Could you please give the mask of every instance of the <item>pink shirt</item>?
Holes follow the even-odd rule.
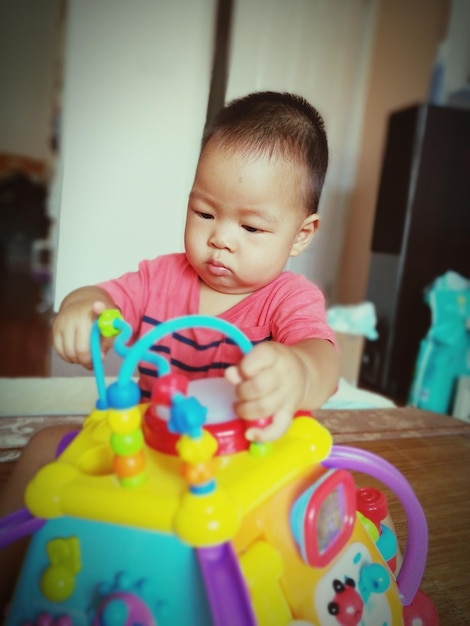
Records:
[[[335,342],[334,334],[326,322],[325,302],[321,291],[304,277],[290,272],[284,272],[269,284],[251,294],[218,317],[235,325],[255,344],[264,341],[272,340],[289,345],[308,338],[320,338]],[[138,271],[128,273],[118,278],[100,284],[110,295],[133,330],[133,339],[141,337],[161,322],[184,315],[199,314],[199,279],[183,253],[160,256],[153,260],[144,260],[139,265]],[[217,331],[196,328],[182,331],[163,338],[153,349],[169,360],[172,371],[180,371],[190,379],[222,376],[227,366],[238,363],[242,355],[238,346]],[[148,399],[156,373],[154,366],[141,363],[139,367],[139,383],[143,399]]]

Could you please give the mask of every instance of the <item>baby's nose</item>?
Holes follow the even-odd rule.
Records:
[[[218,224],[214,229],[211,235],[209,242],[212,247],[219,249],[223,249],[232,250],[234,246],[233,238],[228,227]]]

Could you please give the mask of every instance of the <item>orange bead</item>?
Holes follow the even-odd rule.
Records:
[[[140,452],[134,455],[126,456],[121,456],[115,455],[113,459],[113,464],[114,472],[120,477],[130,477],[135,476],[143,471],[145,467],[145,456],[142,450]]]
[[[213,478],[215,472],[214,463],[210,461],[208,462],[204,462],[193,464],[182,463],[180,471],[187,483],[191,485],[197,485],[206,483]]]

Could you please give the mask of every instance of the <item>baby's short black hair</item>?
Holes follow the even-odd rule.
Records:
[[[256,92],[228,103],[207,126],[203,135],[201,153],[210,142],[215,141],[223,147],[231,147],[255,155],[267,155],[274,158],[284,158],[297,166],[304,167],[306,174],[306,183],[303,200],[307,214],[316,213],[328,165],[328,143],[323,118],[315,108],[304,98],[294,94],[268,91]]]

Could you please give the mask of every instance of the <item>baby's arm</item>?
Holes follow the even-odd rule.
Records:
[[[90,338],[92,326],[95,320],[105,309],[116,308],[115,303],[105,290],[96,286],[86,286],[72,292],[63,300],[58,313],[54,321],[52,330],[54,347],[60,356],[66,361],[72,363],[78,363],[90,369],[92,365],[90,346]],[[104,353],[112,346],[112,339],[102,339],[101,346]]]
[[[236,385],[237,402],[235,408],[238,415],[247,420],[256,420],[272,416],[272,423],[264,428],[252,428],[247,431],[247,438],[258,441],[268,441],[276,439],[286,431],[292,420],[294,413],[299,410],[313,410],[320,407],[336,389],[339,377],[339,355],[333,344],[325,339],[307,339],[293,345],[286,345],[275,342],[258,343],[238,364],[227,369],[226,378]]]

